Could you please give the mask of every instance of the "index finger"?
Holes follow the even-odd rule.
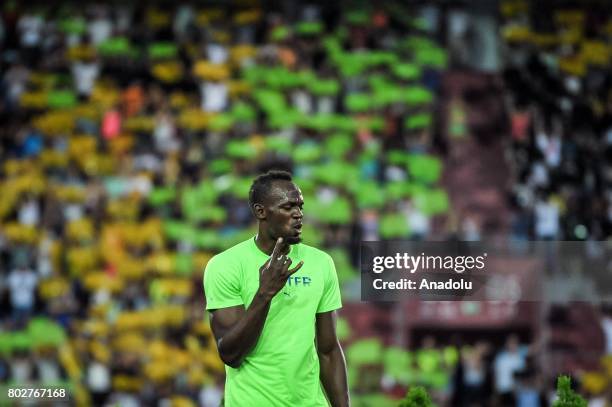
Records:
[[[277,261],[277,257],[279,252],[280,252],[280,246],[281,246],[283,242],[283,238],[281,237],[279,237],[276,241],[273,251],[271,255],[272,261]]]
[[[303,266],[304,262],[302,259],[294,268],[290,270],[288,270],[288,275],[291,275],[295,273]]]

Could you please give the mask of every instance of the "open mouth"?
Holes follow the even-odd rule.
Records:
[[[299,224],[293,225],[293,229],[299,233],[301,233],[302,228],[302,224],[301,223]]]

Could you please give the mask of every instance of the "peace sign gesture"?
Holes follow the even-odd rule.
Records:
[[[292,260],[284,254],[280,254],[283,242],[283,238],[279,237],[276,242],[270,258],[260,267],[260,285],[259,289],[260,293],[270,299],[276,295],[284,286],[288,278],[302,267],[304,263],[301,260],[294,268],[289,269],[292,263]]]

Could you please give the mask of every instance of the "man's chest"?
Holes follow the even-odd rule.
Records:
[[[305,263],[302,268],[287,278],[284,286],[273,299],[271,307],[280,306],[312,307],[316,308],[324,291],[324,275],[321,269],[313,265],[307,266]],[[244,283],[241,289],[241,294],[245,304],[250,304],[259,287],[259,266],[244,269]],[[297,260],[292,263],[297,265]]]

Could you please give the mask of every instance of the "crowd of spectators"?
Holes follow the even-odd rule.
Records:
[[[586,241],[595,244],[610,239],[612,231],[612,169],[610,160],[612,149],[612,82],[610,38],[612,34],[612,22],[609,9],[604,2],[579,3],[570,1],[555,5],[551,2],[504,1],[500,5],[500,34],[504,40],[505,66],[503,73],[511,139],[509,144],[508,157],[512,172],[509,189],[514,215],[511,234],[517,239]],[[608,349],[603,352],[600,370],[580,374],[583,392],[589,396],[589,406],[605,405],[610,399],[609,372],[610,354]],[[609,252],[605,251],[606,261],[598,265],[600,270],[580,270],[581,274],[604,276],[610,272]],[[609,313],[604,306],[600,315],[601,333],[610,338]]]
[[[442,169],[441,160],[433,155],[437,97],[442,70],[447,66],[446,51],[435,43],[430,19],[393,2],[370,8],[308,5],[292,2],[265,11],[256,4],[210,7],[187,3],[162,7],[141,4],[27,5],[11,1],[3,3],[0,37],[2,53],[0,162],[2,198],[0,205],[0,288],[2,295],[1,373],[7,384],[39,382],[68,388],[77,401],[139,405],[162,399],[177,405],[219,405],[224,371],[203,312],[202,269],[211,255],[255,234],[246,196],[254,175],[271,167],[291,170],[304,194],[309,220],[304,239],[333,253],[341,282],[355,278],[354,261],[358,240],[428,235],[430,218],[448,211],[446,192],[437,185]]]
[[[360,240],[425,239],[433,233],[434,217],[447,215],[451,208],[440,180],[446,141],[439,106],[443,74],[449,63],[446,49],[440,46],[440,8],[424,4],[413,7],[390,1],[365,7],[348,4],[309,5],[294,1],[275,3],[269,9],[250,2],[215,8],[187,2],[161,7],[150,4],[27,5],[12,1],[3,3],[0,24],[0,294],[0,379],[5,384],[42,383],[67,389],[81,403],[133,405],[220,405],[224,375],[204,312],[201,272],[211,255],[255,234],[246,198],[253,176],[272,167],[291,170],[305,197],[304,241],[327,250],[334,258],[346,301],[359,298],[353,289]],[[519,238],[601,240],[610,236],[609,150],[611,129],[610,72],[597,58],[610,28],[605,12],[551,15],[556,23],[546,34],[531,31],[524,2],[505,2],[502,11],[509,64],[504,74],[511,123],[513,179],[510,188],[516,215],[511,233]],[[416,352],[354,340],[342,323],[355,403],[384,405],[412,384],[427,384],[439,400],[469,407],[488,394],[527,407],[548,397],[526,348],[513,337],[499,351],[484,341],[461,347],[440,347],[426,341]],[[468,134],[461,100],[453,100],[450,136]],[[459,39],[449,44],[450,54],[467,66],[471,57]],[[466,9],[452,14],[450,31],[464,29]],[[550,43],[556,26],[573,43]],[[484,65],[493,70],[496,64],[480,49]],[[482,19],[485,33],[491,34],[491,19]],[[365,397],[372,376],[374,399]],[[371,372],[370,363],[379,364],[384,370]],[[371,375],[361,378],[360,362]]]
[[[610,157],[612,141],[612,83],[609,43],[611,28],[609,10],[596,2],[584,8],[577,4],[555,9],[545,17],[523,2],[506,2],[502,10],[504,18],[502,30],[506,42],[507,64],[504,74],[511,123],[513,176],[511,193],[517,214],[513,230],[517,236],[530,237],[540,240],[607,240],[612,232],[612,198],[611,191],[612,170]],[[533,225],[533,234],[529,234],[530,219]]]

